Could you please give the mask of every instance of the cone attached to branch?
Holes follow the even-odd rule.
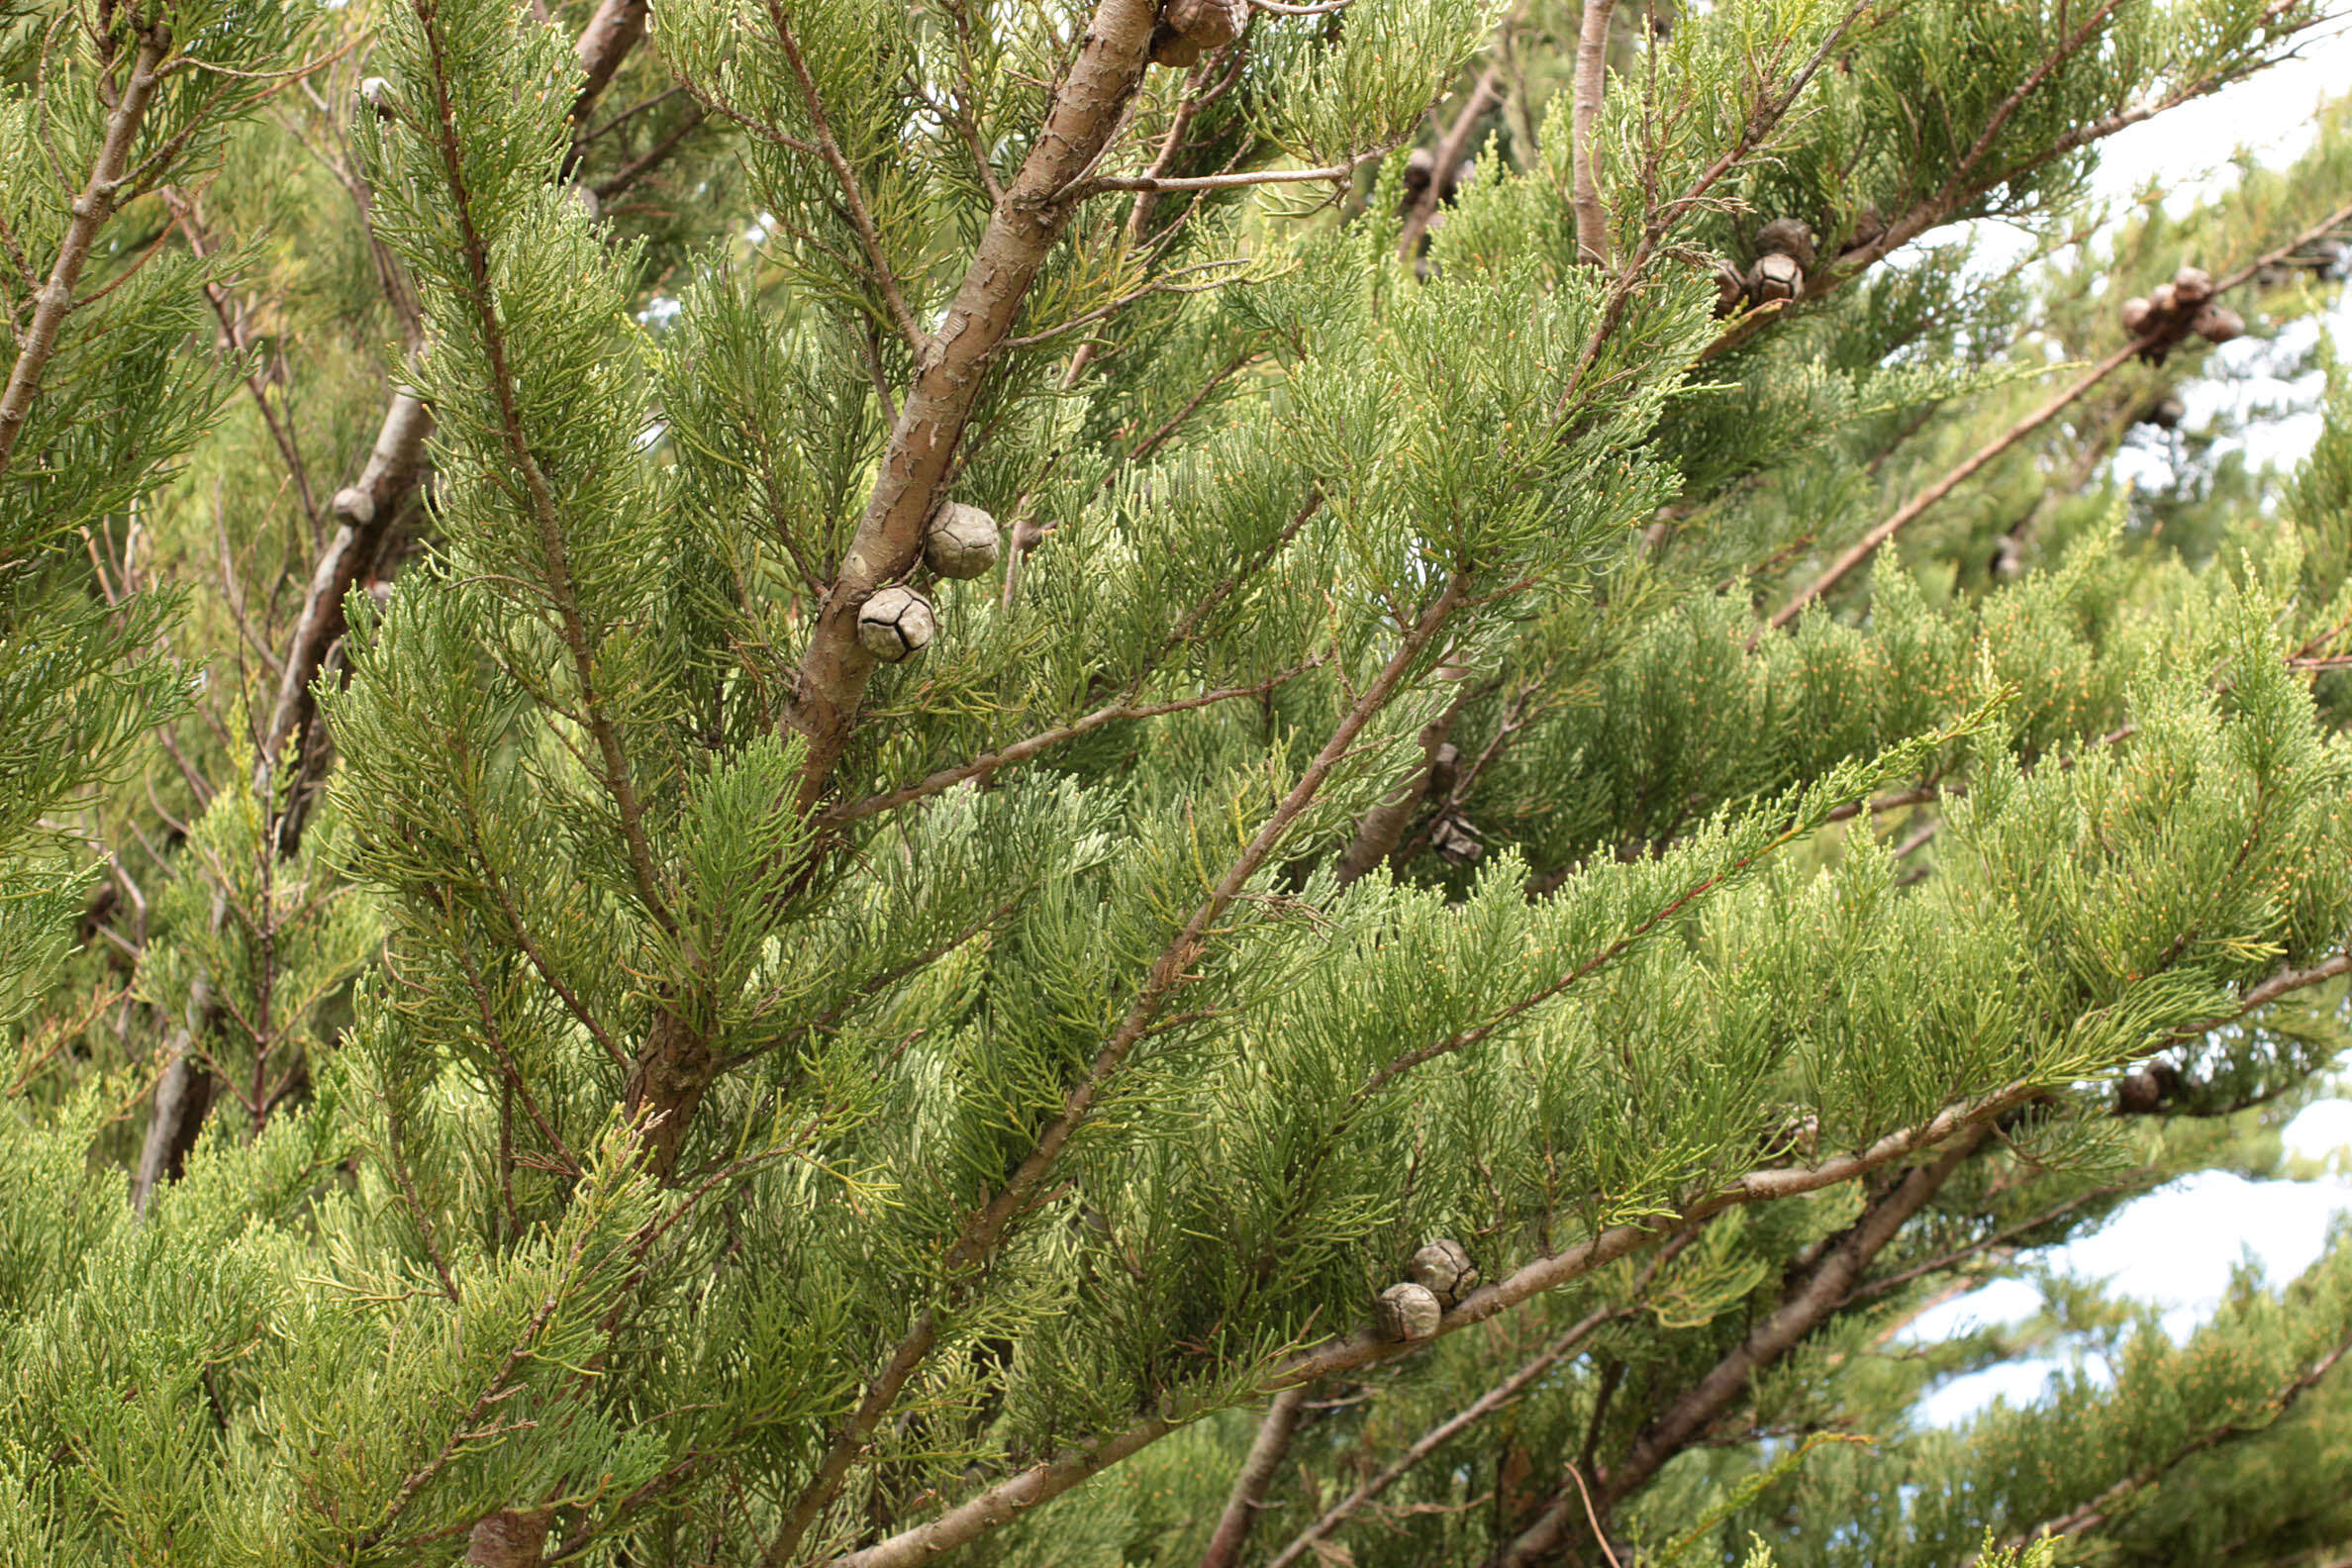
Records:
[[[2208,342],[2217,344],[2228,342],[2242,335],[2244,331],[2244,320],[2235,310],[2209,303],[2202,309],[2192,323],[2192,331]]]
[[[1461,865],[1475,862],[1483,855],[1485,847],[1483,835],[1475,826],[1457,814],[1448,814],[1437,821],[1430,831],[1429,841],[1431,848],[1450,864]]]
[[[1407,1282],[1390,1286],[1378,1299],[1377,1312],[1380,1329],[1388,1338],[1409,1341],[1430,1338],[1437,1332],[1443,1309],[1436,1295],[1421,1284]]]
[[[1801,263],[1793,256],[1778,251],[1757,257],[1748,274],[1748,293],[1751,303],[1758,305],[1802,299],[1804,291],[1804,271]]]
[[[960,580],[979,577],[993,568],[1000,552],[1000,531],[994,516],[975,506],[950,502],[941,507],[926,528],[925,558],[931,571],[941,577]]]
[[[1412,1282],[1429,1291],[1444,1309],[1449,1310],[1476,1289],[1481,1279],[1480,1272],[1462,1244],[1450,1238],[1439,1238],[1424,1245],[1414,1254],[1408,1270]]]
[[[1781,218],[1767,223],[1757,234],[1755,245],[1759,254],[1782,254],[1794,258],[1802,270],[1810,271],[1815,262],[1815,246],[1813,238],[1808,226],[1798,219]]]
[[[2215,282],[2205,269],[2184,265],[2168,283],[2156,286],[2147,297],[2130,297],[2123,302],[2118,315],[2125,332],[2142,341],[2140,358],[2160,364],[2172,348],[2193,334],[2214,343],[2225,343],[2243,334],[2245,321],[2237,313],[2214,302]]]
[[[1167,0],[1151,38],[1151,62],[1176,69],[1196,64],[1205,52],[1234,41],[1246,26],[1249,18],[1249,0]]]
[[[923,595],[908,587],[895,585],[883,587],[868,598],[858,612],[857,638],[866,651],[883,662],[899,662],[927,647],[936,635],[936,621],[931,605]]]

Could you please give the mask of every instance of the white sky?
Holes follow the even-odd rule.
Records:
[[[2319,1257],[2332,1223],[2352,1209],[2352,1180],[2338,1174],[2309,1182],[2253,1182],[2211,1171],[2172,1185],[2125,1207],[2103,1230],[2046,1254],[2040,1261],[2058,1273],[2107,1281],[2115,1292],[2158,1306],[2167,1331],[2180,1338],[2210,1318],[2238,1265],[2253,1264],[2276,1289]],[[2227,160],[2242,146],[2270,165],[2286,161],[2309,147],[2316,108],[2328,96],[2352,90],[2352,21],[2337,21],[2307,47],[2303,57],[2117,136],[2107,144],[2094,188],[2100,196],[2124,201],[2153,179],[2179,207],[2224,188],[2233,176]],[[2289,380],[2257,375],[2226,385],[2193,381],[2180,389],[2194,429],[2228,401],[2292,409],[2249,433],[2246,446],[2253,460],[2289,465],[2305,453],[2318,434],[2319,376]],[[1958,1421],[1999,1398],[2021,1404],[2038,1398],[2059,1362],[2036,1360],[2012,1363],[1946,1384],[1922,1403],[1921,1419],[1940,1423]],[[1911,1326],[1905,1337],[1933,1340],[1977,1324],[2016,1322],[2039,1310],[2040,1292],[2025,1281],[2006,1281],[1941,1306]],[[2286,1129],[2291,1151],[2316,1158],[2352,1148],[2352,1099],[2333,1099],[2308,1107]],[[2269,358],[2311,346],[2322,327],[2301,323],[2274,345],[2248,337],[2215,351],[2231,371],[2254,371]],[[2338,355],[2352,357],[2352,289],[2324,319]],[[2117,459],[2118,474],[2163,472],[2162,452],[2131,450]]]

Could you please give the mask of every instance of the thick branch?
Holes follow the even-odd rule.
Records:
[[[539,1568],[551,1515],[547,1510],[506,1511],[486,1517],[471,1528],[468,1548],[461,1562],[471,1568]]]
[[[870,594],[912,568],[993,355],[1010,333],[1021,304],[1075,205],[1064,193],[1107,147],[1141,78],[1156,10],[1149,0],[1100,0],[1070,71],[1055,96],[1037,141],[993,212],[958,290],[905,398],[871,495],[803,657],[790,721],[810,743],[798,805],[805,816],[814,806],[844,749],[875,661],[856,640],[856,613]]]
[[[259,789],[291,737],[307,733],[316,710],[311,687],[334,642],[344,634],[346,596],[375,557],[390,521],[417,481],[433,418],[423,402],[403,391],[394,396],[364,468],[353,484],[338,492],[331,506],[341,525],[318,561],[286,650],[278,693],[261,739],[256,785]]]
[[[647,0],[603,0],[576,43],[576,55],[582,71],[582,81],[569,114],[576,131],[584,129],[591,111],[630,52],[643,37],[649,8]]]
[[[1606,210],[1599,191],[1596,172],[1598,123],[1606,83],[1608,35],[1616,0],[1584,0],[1574,74],[1572,108],[1572,205],[1575,213],[1580,260],[1606,268],[1612,262]]]
[[[1200,1568],[1232,1568],[1263,1505],[1263,1499],[1288,1449],[1309,1390],[1302,1383],[1280,1391],[1273,1398],[1233,1483],[1225,1510],[1201,1561]]]
[[[1334,873],[1340,886],[1352,883],[1388,859],[1399,843],[1410,821],[1426,797],[1440,754],[1470,693],[1466,691],[1424,727],[1420,735],[1421,761],[1410,778],[1392,795],[1373,807],[1360,819],[1355,833]]]

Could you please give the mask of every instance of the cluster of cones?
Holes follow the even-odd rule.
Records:
[[[2121,326],[2135,339],[2142,340],[2139,356],[2151,363],[2161,363],[2171,349],[2193,335],[2218,344],[2242,335],[2245,325],[2240,314],[2215,302],[2213,279],[2203,269],[2184,265],[2170,282],[2160,285],[2147,296],[2126,299],[2120,309]]]

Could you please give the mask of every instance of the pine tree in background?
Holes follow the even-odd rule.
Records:
[[[1092,9],[840,0],[406,0],[318,8],[35,3],[0,13],[0,1022],[10,1053],[0,1207],[0,1560],[12,1564],[2316,1564],[2352,1549],[2343,1468],[2352,1243],[2278,1290],[2250,1277],[2185,1341],[2132,1302],[2052,1281],[2040,1319],[1921,1345],[1904,1327],[2183,1174],[2299,1175],[2278,1134],[2338,1061],[2352,952],[2352,390],[2339,375],[2316,449],[2284,480],[2182,422],[2189,383],[2322,367],[2296,329],[2341,296],[2352,224],[2352,112],[2328,110],[2306,154],[2192,210],[2089,202],[2101,142],[2277,63],[2342,14],[2317,0],[1104,0]],[[1939,1428],[1920,1400],[1953,1376],[2067,1350],[2105,1358],[2037,1404]],[[2165,458],[2169,490],[2116,482],[2124,449]],[[2032,240],[2009,265],[1981,253],[1982,218]]]

